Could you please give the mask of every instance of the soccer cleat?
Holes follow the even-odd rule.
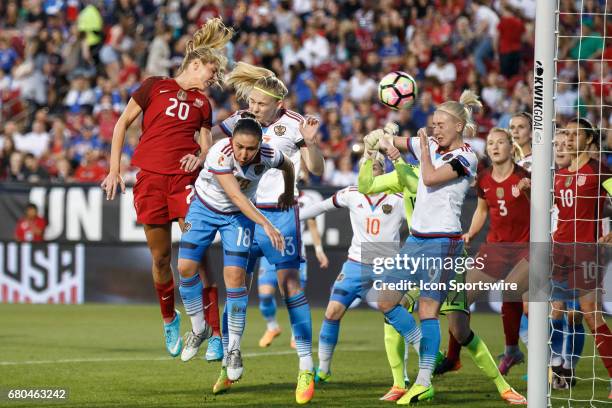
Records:
[[[568,387],[572,387],[575,386],[577,381],[575,375],[574,370],[571,368],[562,368],[561,373],[561,374],[568,386]]]
[[[242,377],[243,371],[243,364],[241,356],[241,353],[239,349],[234,349],[228,352],[227,359],[227,375],[228,379],[234,382],[238,380]]]
[[[331,372],[325,373],[324,373],[317,368],[315,370],[315,383],[327,383],[330,381],[331,377]]]
[[[502,375],[507,375],[511,367],[520,364],[524,362],[524,354],[520,351],[512,354],[504,354],[499,364],[498,369]]]
[[[181,320],[179,311],[175,309],[175,316],[173,320],[169,323],[163,323],[166,349],[172,357],[178,356],[181,352],[183,345],[183,340],[180,335],[180,324]]]
[[[313,371],[307,370],[302,370],[299,372],[295,394],[296,402],[299,404],[306,404],[313,398],[314,394],[314,386],[315,382],[314,378],[315,376]]]
[[[223,356],[223,347],[221,339],[219,336],[213,336],[209,340],[205,357],[208,362],[218,361],[222,360]]]
[[[434,391],[433,384],[427,387],[419,384],[414,384],[401,398],[397,400],[397,404],[402,405],[407,405],[424,401],[428,401],[434,399]]]
[[[188,361],[197,355],[200,345],[207,339],[211,337],[212,333],[212,328],[208,325],[206,325],[204,330],[201,334],[196,334],[192,331],[186,334],[185,346],[182,351],[181,356],[181,360],[185,362]]]
[[[434,372],[434,376],[442,375],[448,372],[458,371],[462,366],[460,360],[453,361],[445,357],[436,365]]]
[[[230,389],[233,382],[229,379],[227,375],[227,371],[226,367],[222,367],[220,374],[213,387],[213,394],[215,395],[227,392]]]
[[[395,386],[393,386],[388,392],[379,399],[381,401],[395,402],[399,399],[407,392],[407,388],[402,388]]]
[[[562,365],[558,365],[556,366],[552,366],[549,370],[549,382],[553,389],[560,390],[569,389],[569,384],[568,384],[564,375],[564,371]]]
[[[269,347],[274,339],[280,335],[282,331],[280,327],[272,330],[266,330],[266,331],[259,341],[259,346],[263,348]]]
[[[511,388],[502,393],[501,395],[502,399],[512,405],[527,405],[527,399],[519,393],[512,388]]]
[[[295,350],[296,348],[296,344],[295,339],[292,335],[290,343],[290,347]]]

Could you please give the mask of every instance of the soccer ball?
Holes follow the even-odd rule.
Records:
[[[378,91],[379,99],[381,103],[394,110],[411,107],[417,98],[417,87],[416,82],[413,77],[406,73],[401,71],[394,71],[384,76],[379,84]]]

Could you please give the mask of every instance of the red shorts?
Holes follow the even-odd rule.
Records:
[[[601,246],[595,244],[565,243],[554,243],[552,252],[553,266],[553,278],[557,283],[561,283],[565,285],[570,289],[592,290],[602,287],[604,274],[607,264],[608,257],[605,249]]]
[[[510,273],[519,262],[523,259],[528,260],[529,256],[529,243],[483,243],[480,248],[477,256],[484,258],[483,264],[484,264],[483,272],[497,280],[503,279],[507,278]]]
[[[181,175],[170,175],[158,174],[142,170],[137,174],[136,183],[133,189],[134,197],[134,204],[137,215],[137,222],[144,224],[166,224],[175,220],[186,216],[193,195],[194,189],[193,184],[197,178],[198,172]]]

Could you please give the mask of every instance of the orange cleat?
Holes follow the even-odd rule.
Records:
[[[266,331],[259,341],[259,346],[263,348],[269,347],[274,339],[280,335],[282,331],[280,328],[276,328],[278,329],[270,330],[266,330]]]
[[[512,405],[527,405],[527,399],[519,393],[512,388],[509,389],[501,394],[502,399]]]
[[[397,386],[393,386],[386,394],[379,399],[380,400],[382,401],[395,402],[399,399],[407,392],[407,388],[402,388]]]

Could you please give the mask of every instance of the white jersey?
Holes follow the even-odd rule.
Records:
[[[517,162],[517,164],[521,166],[526,170],[531,173],[532,159],[533,158],[532,154],[530,154],[525,157]]]
[[[267,127],[262,126],[263,136],[263,142],[268,144],[275,149],[283,153],[290,159],[294,166],[295,177],[294,186],[294,195],[298,197],[297,180],[299,179],[301,155],[300,154],[300,148],[305,145],[304,140],[300,131],[300,126],[304,119],[301,115],[289,110],[282,109],[279,113],[278,119]],[[257,191],[256,200],[257,206],[262,208],[276,207],[278,203],[278,198],[284,191],[284,180],[281,170],[272,169],[265,174],[260,183]],[[220,127],[230,138],[234,128],[244,111],[237,111],[233,115],[221,122]]]
[[[426,187],[421,177],[419,177],[415,206],[412,218],[412,234],[416,236],[454,236],[461,235],[462,229],[460,217],[463,203],[466,195],[476,175],[478,158],[467,144],[450,152],[438,153],[438,143],[430,138],[429,144],[433,166],[439,168],[446,164],[450,164],[461,173],[459,177],[441,185]],[[420,162],[421,156],[420,141],[418,137],[409,138],[408,147]]]
[[[229,198],[214,175],[219,174],[234,174],[240,186],[241,192],[252,201],[254,201],[258,185],[263,176],[269,169],[281,166],[284,160],[283,154],[264,143],[252,162],[242,167],[234,157],[231,138],[225,138],[214,144],[209,150],[203,168],[198,177],[195,184],[196,193],[201,201],[209,208],[215,211],[225,213],[232,213],[240,211]]]
[[[348,208],[350,212],[350,217],[353,234],[351,245],[348,252],[349,259],[358,262],[362,262],[362,244],[373,243],[393,243],[399,245],[400,237],[400,229],[405,220],[404,200],[402,194],[397,193],[388,195],[387,194],[365,195],[358,192],[358,188],[354,186],[349,186],[337,192],[331,197],[306,209],[300,213],[300,219],[307,219],[334,208]]]

